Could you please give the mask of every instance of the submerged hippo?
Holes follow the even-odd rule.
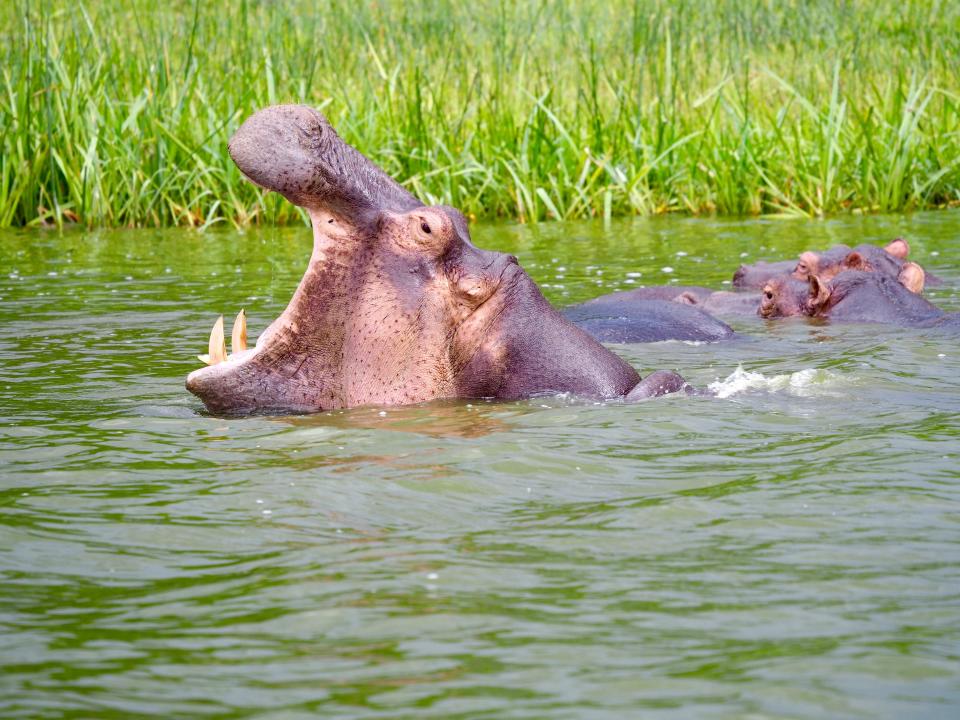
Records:
[[[689,303],[659,299],[642,298],[633,296],[634,290],[614,293],[562,310],[565,316],[599,340],[611,343],[643,343],[670,340],[711,342],[733,338],[734,332],[729,326]],[[757,298],[753,299],[754,312]]]
[[[473,247],[463,214],[447,206],[425,206],[369,160],[340,139],[321,113],[305,106],[270,106],[248,118],[229,142],[230,155],[247,178],[308,210],[313,226],[314,248],[305,274],[285,311],[262,333],[253,349],[245,349],[242,327],[235,333],[234,353],[227,358],[221,323],[211,336],[209,366],[190,372],[185,385],[213,412],[291,411],[308,412],[370,404],[406,404],[442,398],[523,398],[540,394],[565,393],[601,398],[640,399],[682,389],[686,383],[676,373],[656,372],[642,381],[634,368],[553,309],[514,257]]]
[[[947,314],[916,293],[910,291],[898,280],[883,273],[854,270],[844,270],[830,280],[824,280],[815,275],[806,280],[799,280],[789,276],[773,278],[764,286],[758,312],[760,316],[769,319],[792,316],[822,317],[835,321],[882,323],[916,327],[953,326],[957,322],[956,314]]]
[[[611,293],[565,309],[563,314],[603,342],[653,342],[665,340],[679,340],[713,342],[732,338],[736,335],[729,326],[713,316],[742,317],[756,317],[759,302],[758,295],[750,292],[715,291],[701,286],[666,285],[645,287]]]
[[[829,280],[844,270],[857,270],[882,273],[900,280],[909,291],[917,293],[922,292],[925,284],[941,284],[940,279],[924,272],[920,265],[905,260],[910,250],[909,244],[902,238],[897,238],[881,248],[875,245],[863,244],[852,249],[845,245],[838,245],[824,252],[807,251],[802,253],[796,263],[789,261],[773,263],[759,262],[752,265],[741,265],[734,274],[733,286],[742,289],[760,289],[772,278],[788,275],[804,281],[815,274],[822,280]]]

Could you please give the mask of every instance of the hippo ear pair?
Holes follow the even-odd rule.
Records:
[[[908,290],[916,294],[923,293],[926,281],[926,274],[921,266],[913,262],[906,262],[898,274],[898,280]],[[884,247],[885,252],[901,260],[905,260],[910,251],[909,243],[903,238],[898,237]]]

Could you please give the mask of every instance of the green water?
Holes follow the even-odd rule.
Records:
[[[37,232],[0,234],[0,717],[703,718],[958,717],[960,695],[960,339],[931,331],[743,319],[733,324],[749,337],[722,345],[661,344],[618,348],[641,372],[674,367],[699,386],[718,381],[725,398],[676,397],[630,406],[552,398],[509,404],[446,402],[408,408],[367,408],[315,416],[233,419],[208,417],[182,386],[217,314],[247,309],[252,337],[283,309],[305,266],[311,238],[305,228],[247,232]],[[853,219],[822,222],[664,220],[473,228],[477,244],[515,252],[555,303],[569,302],[644,283],[722,284],[743,257],[789,257],[806,248],[908,237],[916,259],[949,280],[932,300],[960,311],[960,212]]]

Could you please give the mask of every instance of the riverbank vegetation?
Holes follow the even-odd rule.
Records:
[[[804,214],[898,211],[960,204],[960,4],[944,0],[642,0],[530,2],[427,0],[421,3],[371,2],[132,0],[14,0],[0,11],[0,227],[69,222],[109,226],[286,223],[301,217],[290,205],[243,180],[226,153],[226,140],[247,115],[268,103],[303,102],[322,108],[341,135],[426,201],[452,204],[475,216],[539,219],[663,213]]]

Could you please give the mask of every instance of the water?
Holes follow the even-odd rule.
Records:
[[[366,408],[314,416],[232,419],[208,417],[182,386],[217,314],[247,309],[252,337],[283,309],[305,266],[310,240],[306,228],[248,232],[24,232],[0,234],[0,634],[0,717],[314,717],[415,718],[957,717],[960,704],[960,340],[931,331],[746,319],[734,324],[750,337],[722,345],[662,344],[619,348],[641,372],[670,367],[724,398],[673,397],[631,406],[546,397],[521,403],[441,402],[410,408]],[[851,219],[822,222],[681,220],[474,228],[477,244],[516,252],[555,303],[571,302],[643,283],[721,284],[743,259],[789,257],[806,248],[908,236],[915,258],[948,279],[933,301],[960,311],[960,212]]]

